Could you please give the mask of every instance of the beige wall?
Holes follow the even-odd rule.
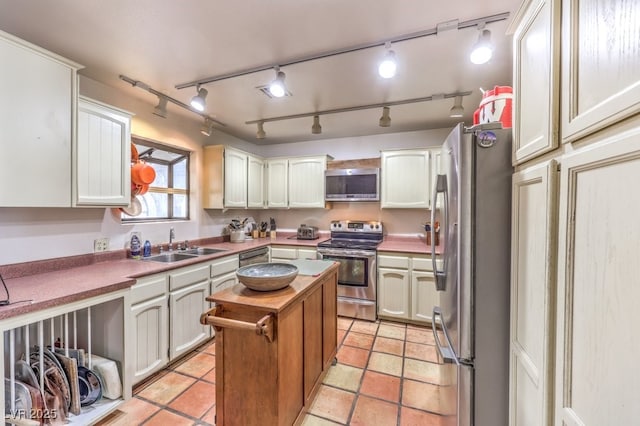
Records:
[[[295,230],[300,223],[317,226],[322,230],[328,230],[330,220],[347,219],[382,220],[389,234],[420,234],[420,223],[427,221],[428,210],[381,210],[378,203],[333,203],[332,209],[290,210],[232,210],[226,211],[201,209],[199,179],[202,169],[202,145],[223,144],[268,157],[287,155],[329,154],[337,160],[376,157],[381,149],[408,148],[440,145],[449,129],[389,134],[385,135],[324,140],[320,143],[312,142],[259,146],[214,130],[211,138],[200,134],[201,119],[175,111],[176,106],[170,104],[168,117],[164,119],[152,114],[155,97],[143,92],[141,99],[131,97],[118,88],[109,87],[82,76],[79,87],[81,94],[129,111],[135,114],[132,120],[132,134],[183,148],[192,151],[190,177],[192,184],[190,211],[191,220],[186,221],[144,224],[121,224],[118,210],[99,208],[76,209],[66,208],[0,208],[0,264],[7,264],[88,253],[93,252],[93,239],[109,236],[111,250],[123,249],[132,231],[141,232],[143,239],[148,239],[154,244],[167,242],[170,227],[174,227],[178,241],[221,235],[232,217],[252,217],[257,221],[275,218],[279,229]]]

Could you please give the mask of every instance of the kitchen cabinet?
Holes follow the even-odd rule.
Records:
[[[216,304],[216,309],[202,316],[202,321],[216,327],[216,424],[220,426],[265,424],[272,425],[286,425],[299,424],[336,355],[337,333],[336,304],[337,264],[332,264],[318,276],[298,275],[286,292],[241,292],[232,287],[207,298]]]
[[[131,142],[130,133],[131,114],[127,112],[82,96],[80,95],[78,105],[78,128],[76,149],[73,163],[75,167],[73,192],[74,206],[127,206],[130,202],[130,146]]]
[[[199,324],[199,315],[209,309],[209,304],[205,299],[211,294],[210,275],[210,264],[198,264],[171,271],[169,275],[169,357],[173,359],[184,354],[211,336],[211,328]]]
[[[556,264],[557,218],[557,200],[558,174],[556,160],[550,160],[526,168],[514,174],[512,182],[512,214],[510,328],[510,364],[509,368],[510,392],[509,402],[510,424],[516,425],[539,424],[553,424],[553,379],[555,327]]]
[[[571,142],[640,112],[640,39],[636,23],[640,21],[640,3],[636,0],[567,0],[562,2],[562,59],[561,134],[563,143]]]
[[[426,149],[409,149],[396,151],[381,151],[381,208],[422,208],[426,209],[431,207],[430,196],[430,179],[431,175],[430,166],[430,151]]]
[[[127,325],[127,314],[130,309],[130,289],[126,288],[97,296],[7,318],[0,320],[0,332],[4,338],[0,340],[0,350],[4,355],[0,363],[6,379],[5,386],[0,387],[0,405],[4,407],[10,406],[13,391],[10,382],[15,372],[13,366],[23,355],[27,358],[26,347],[31,352],[35,346],[53,346],[58,339],[62,342],[67,343],[69,348],[85,350],[86,358],[90,355],[97,355],[115,361],[117,368],[116,380],[121,380],[122,394],[113,399],[101,397],[94,404],[80,408],[80,414],[70,414],[67,423],[81,425],[93,424],[113,411],[125,400],[131,398],[131,382],[125,372],[132,368],[132,358],[129,353],[126,343],[131,330]],[[29,424],[24,419],[29,412],[28,408],[26,413],[15,413],[23,419],[15,424]],[[3,416],[2,424],[9,423],[9,419]],[[19,406],[24,407],[25,401],[18,401]],[[11,416],[10,410],[6,410],[4,416]],[[115,385],[110,391],[118,391]]]
[[[0,207],[71,207],[72,169],[72,148],[76,135],[77,93],[77,72],[82,66],[4,32],[0,31],[0,94],[0,156],[2,163],[0,170],[0,201]]]
[[[247,155],[247,208],[265,208],[265,184],[264,171],[265,163],[262,158],[251,155]]]
[[[239,266],[239,259],[238,255],[228,257],[212,261],[210,266],[211,288],[211,293],[215,293],[235,285],[238,281],[237,280],[236,271]]]
[[[637,253],[640,230],[636,213],[640,210],[640,192],[625,183],[638,182],[640,178],[640,118],[636,117],[630,124],[592,136],[589,140],[589,144],[563,157],[560,178],[558,253],[557,327],[555,375],[555,424],[579,424],[590,425],[613,424],[635,424],[640,415],[637,397],[640,393],[640,384],[637,379],[637,355],[640,351],[640,336],[634,329],[633,325],[640,323],[640,312],[637,305],[640,298],[640,288],[637,284],[640,270]]]
[[[288,173],[288,188],[289,192],[288,199],[290,208],[325,208],[325,178],[324,173],[326,169],[327,160],[327,156],[316,156],[314,157],[290,158],[288,161],[289,172]]]
[[[169,325],[168,288],[167,275],[164,273],[142,278],[131,288],[131,305],[129,322],[132,333],[130,349],[132,353],[130,358],[133,362],[132,382],[137,383],[164,367],[169,362],[169,346],[168,341]]]
[[[204,146],[203,176],[202,180],[203,196],[203,208],[212,209],[241,208],[264,208],[264,195],[263,159],[259,157],[233,148],[220,145]]]
[[[292,260],[301,259],[317,259],[317,251],[315,247],[301,247],[291,246],[271,245],[271,262],[288,262]]]
[[[287,159],[269,159],[267,162],[267,207],[272,208],[287,208],[289,205],[289,196],[288,183],[289,185],[288,172],[289,172]]]
[[[405,320],[415,322],[430,323],[432,315],[433,307],[437,305],[439,300],[435,285],[431,255],[401,254],[389,252],[379,252],[378,257],[378,316],[388,318]],[[441,260],[437,259],[439,265]]]
[[[437,181],[437,174],[444,174],[443,169],[441,165],[441,158],[442,154],[441,151],[441,147],[430,150],[431,164],[431,176],[429,191],[430,203],[436,202],[430,199],[433,195],[433,190],[435,185]]]
[[[518,164],[558,148],[559,99],[556,95],[559,91],[560,0],[532,0],[519,23],[513,38],[514,60],[513,141],[513,163]]]

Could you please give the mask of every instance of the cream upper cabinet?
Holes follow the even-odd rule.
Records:
[[[326,169],[327,156],[318,156],[316,157],[290,158],[288,175],[289,203],[289,208],[325,208],[325,180],[324,173]]]
[[[637,424],[640,417],[638,359],[640,351],[640,333],[635,329],[640,322],[638,303],[640,299],[640,263],[638,259],[640,193],[634,185],[640,181],[640,118],[636,117],[629,125],[594,136],[591,144],[564,157],[560,177],[560,211],[558,257],[557,325],[558,335],[557,340],[555,406],[555,425],[626,425]]]
[[[535,157],[558,147],[558,139],[559,101],[557,95],[559,88],[559,62],[560,0],[534,0],[529,5],[513,37],[514,55],[514,124],[513,163],[517,164]]]
[[[415,150],[388,151],[382,151],[381,156],[381,208],[430,208],[430,159],[429,150],[425,149]]]
[[[429,189],[430,202],[434,202],[431,198],[433,194],[434,187],[437,181],[437,175],[443,173],[441,162],[441,155],[442,157],[441,146],[436,149],[430,149],[431,165],[431,174],[430,179],[431,177]]]
[[[264,159],[251,155],[247,155],[247,208],[263,208],[265,205],[265,190],[264,167]]]
[[[127,112],[81,96],[78,103],[78,131],[74,162],[75,166],[73,191],[75,206],[117,206],[128,205],[130,201],[130,130],[131,114]]]
[[[72,145],[75,139],[77,104],[77,71],[81,66],[4,32],[0,31],[0,150],[1,165],[0,174],[0,206],[13,207],[70,207],[72,203]]]
[[[224,207],[230,208],[239,207],[243,208],[247,207],[247,153],[227,147],[224,153]]]
[[[562,104],[561,125],[563,142],[570,142],[640,112],[640,33],[637,26],[640,21],[640,2],[636,0],[564,0],[562,7],[563,30],[562,37]]]
[[[553,416],[553,377],[555,330],[556,259],[555,252],[557,237],[557,162],[552,160],[525,169],[514,174],[512,179],[511,260],[510,342],[509,390],[510,425],[551,425]]]
[[[272,159],[267,161],[267,206],[271,208],[287,208],[289,204],[288,201],[288,159]]]

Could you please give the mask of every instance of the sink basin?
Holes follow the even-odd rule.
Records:
[[[168,263],[173,262],[189,259],[196,258],[198,255],[183,253],[171,252],[169,253],[164,253],[149,257],[143,259],[145,260]]]
[[[226,249],[220,249],[212,248],[200,247],[198,248],[190,249],[182,251],[181,253],[191,254],[196,255],[208,255],[217,253],[227,251]]]

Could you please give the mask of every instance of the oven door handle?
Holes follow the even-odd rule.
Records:
[[[347,249],[348,250],[340,250],[330,249],[326,250],[325,249],[321,250],[318,250],[318,254],[323,256],[327,255],[329,256],[352,257],[375,257],[376,253],[375,251],[363,251]]]

